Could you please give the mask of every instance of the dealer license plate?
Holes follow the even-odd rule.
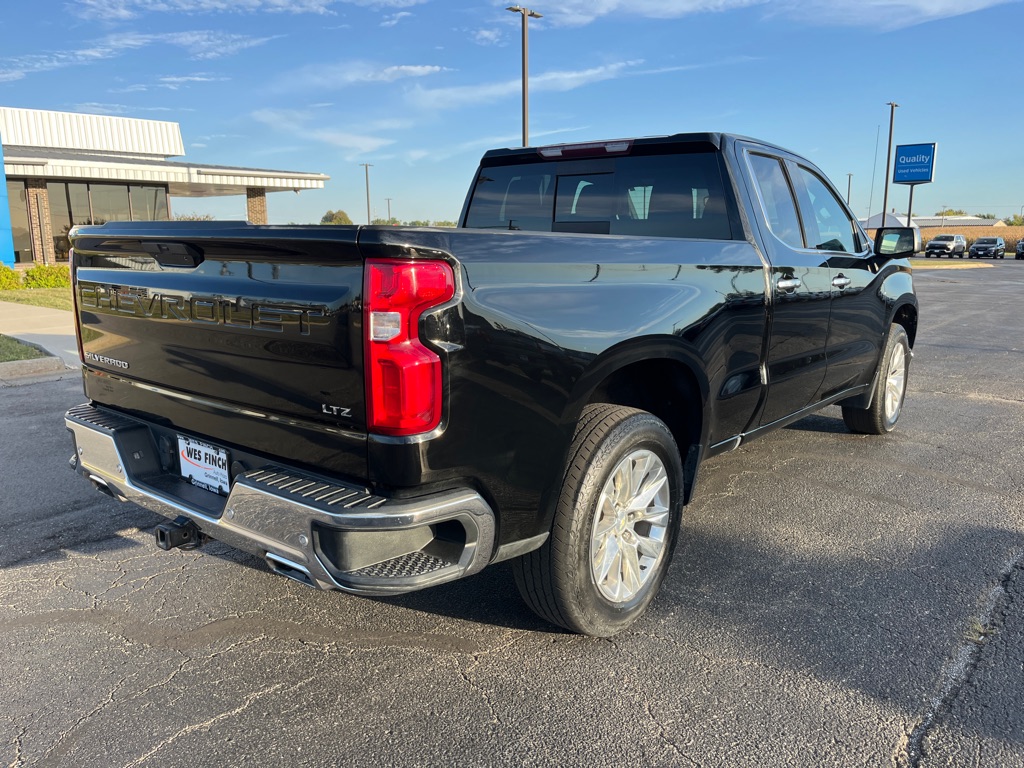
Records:
[[[230,487],[229,472],[229,460],[227,451],[189,437],[178,435],[178,441],[180,472],[181,476],[195,486],[219,494],[226,495]]]

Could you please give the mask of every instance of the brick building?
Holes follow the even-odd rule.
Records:
[[[0,263],[11,266],[66,262],[68,255],[67,233],[73,225],[132,220],[169,220],[172,216],[172,198],[246,195],[248,221],[267,224],[267,192],[322,189],[329,177],[325,174],[195,164],[169,158],[184,156],[184,147],[178,123],[108,116],[0,107]]]

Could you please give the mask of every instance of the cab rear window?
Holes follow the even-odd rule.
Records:
[[[553,161],[482,167],[475,184],[465,224],[469,228],[731,240],[734,236],[717,152],[623,157],[613,159]]]

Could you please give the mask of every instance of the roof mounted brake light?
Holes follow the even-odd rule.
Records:
[[[538,148],[538,153],[545,158],[572,157],[589,157],[628,153],[631,149],[634,140],[611,141],[571,144],[556,145]]]

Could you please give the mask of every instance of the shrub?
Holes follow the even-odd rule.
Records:
[[[71,287],[69,266],[63,265],[37,265],[25,271],[23,279],[25,288],[56,288]]]
[[[3,264],[0,264],[0,290],[15,290],[22,287],[20,273]]]

